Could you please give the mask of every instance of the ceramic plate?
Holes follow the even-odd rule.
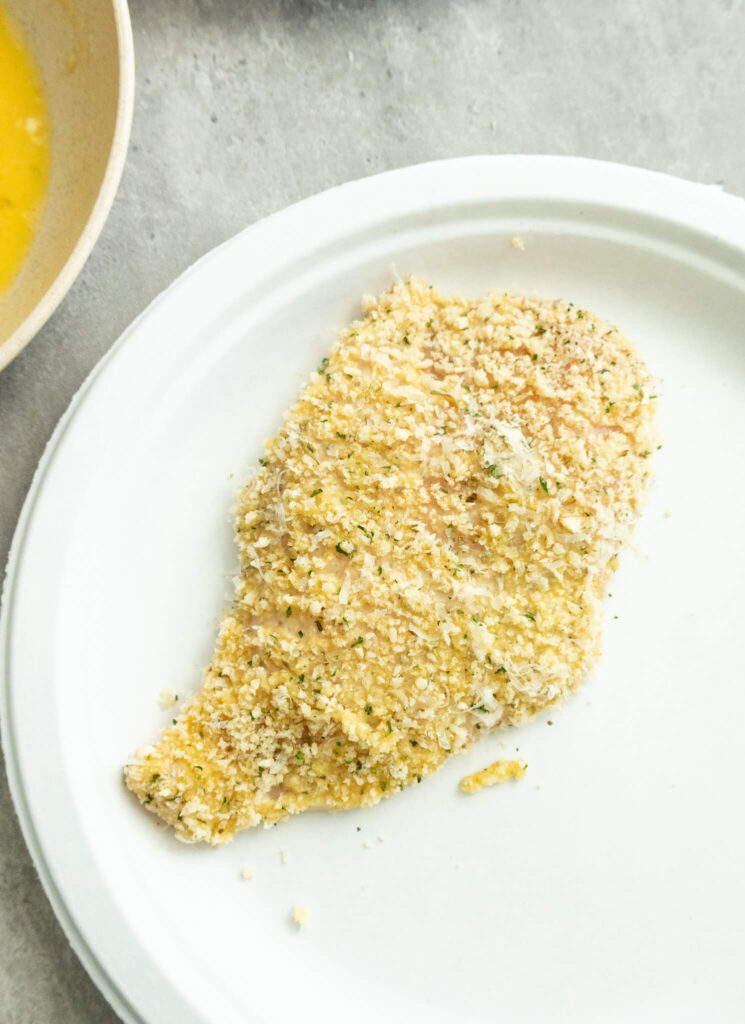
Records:
[[[446,1022],[736,1022],[745,1016],[745,830],[742,806],[745,693],[740,645],[745,567],[745,204],[717,190],[630,168],[558,157],[480,157],[419,166],[352,183],[301,203],[245,231],[200,261],[145,312],[95,370],[60,424],[43,458],[20,522],[9,565],[2,622],[3,724],[8,769],[22,826],[49,897],[79,956],[124,1021],[154,1024],[357,1021]],[[633,340],[659,381],[663,446],[656,459],[656,480],[632,549],[624,554],[608,600],[604,657],[590,680],[563,706],[517,730],[498,732],[422,784],[371,810],[298,816],[270,830],[247,831],[224,849],[181,846],[121,786],[120,766],[170,718],[157,704],[164,686],[184,695],[198,688],[236,562],[230,523],[231,493],[247,478],[293,397],[367,293],[410,273],[472,295],[493,287],[567,298],[615,323]],[[518,750],[530,765],[525,780],[465,798],[456,787],[462,775]],[[296,903],[308,906],[309,925],[299,932],[290,918]]]

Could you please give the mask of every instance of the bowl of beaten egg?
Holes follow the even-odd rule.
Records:
[[[124,163],[131,124],[134,83],[133,47],[126,0],[0,0],[0,370],[17,354],[47,320],[77,276],[98,237],[114,197]]]

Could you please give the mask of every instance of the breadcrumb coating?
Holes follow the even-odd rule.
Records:
[[[443,294],[413,279],[364,301],[364,317],[344,330],[267,445],[258,470],[237,497],[235,517],[240,563],[233,608],[225,613],[204,684],[154,746],[142,750],[124,772],[128,787],[183,840],[223,843],[241,829],[311,808],[339,809],[370,805],[422,779],[489,729],[510,725],[553,704],[579,684],[599,655],[603,598],[619,552],[630,536],[649,481],[655,438],[650,375],[625,336],[595,315],[563,302],[496,292],[476,301]]]

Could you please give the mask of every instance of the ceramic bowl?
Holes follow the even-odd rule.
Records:
[[[49,188],[40,224],[28,253],[14,281],[0,299],[0,370],[27,344],[53,312],[77,276],[100,233],[113,200],[125,159],[132,117],[134,84],[134,62],[131,29],[126,0],[2,0],[4,8],[20,29],[44,81],[51,128],[51,162]]]

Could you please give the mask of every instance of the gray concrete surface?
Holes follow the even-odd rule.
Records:
[[[65,302],[33,343],[0,376],[0,564],[4,565],[15,524],[39,457],[60,415],[87,373],[135,315],[197,256],[263,215],[328,186],[385,169],[436,158],[477,153],[530,152],[573,154],[637,164],[745,193],[745,61],[745,3],[732,0],[430,0],[131,0],[137,59],[137,105],[131,148],[119,195],[99,243]],[[39,885],[19,832],[3,775],[0,785],[0,1018],[1,1024],[110,1024],[116,1019],[71,952]]]

